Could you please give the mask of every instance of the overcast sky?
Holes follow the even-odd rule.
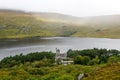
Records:
[[[67,14],[75,16],[83,17],[84,16],[92,16],[105,15],[120,14],[120,0],[0,0],[0,8],[2,9],[6,8],[11,9],[18,9],[28,11],[44,12],[55,12],[60,13]]]

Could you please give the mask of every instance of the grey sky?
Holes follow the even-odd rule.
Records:
[[[29,11],[44,12],[55,12],[60,13],[67,14],[75,16],[92,16],[105,15],[120,14],[120,0],[0,0],[0,8],[3,9],[1,8],[17,9]]]

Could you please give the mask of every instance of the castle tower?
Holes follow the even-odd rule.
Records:
[[[58,58],[59,58],[60,50],[56,48],[55,59],[55,65]]]
[[[60,54],[60,50],[56,48],[56,53],[55,58],[58,59]]]

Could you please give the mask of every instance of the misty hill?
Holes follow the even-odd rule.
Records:
[[[119,24],[120,19],[120,15],[113,15],[103,16],[89,17],[81,18],[68,15],[61,14],[57,13],[53,13],[35,12],[37,13],[31,12],[27,12],[16,10],[9,10],[1,9],[0,12],[0,38],[18,38],[31,37],[40,36],[38,37],[53,36],[72,36],[89,37],[101,37],[116,38],[120,38],[120,22]]]
[[[6,10],[1,10],[0,13],[0,38],[22,38],[26,37],[41,36],[41,37],[46,36],[68,36],[73,34],[76,30],[76,28],[74,28],[75,24],[72,24],[70,20],[69,22],[67,18],[70,16],[67,16],[66,20],[65,17],[63,22],[63,19],[58,18],[58,20],[56,17],[58,15],[59,15],[61,14],[56,14],[56,15],[54,14],[54,15],[55,17],[52,18],[48,17],[45,17],[42,12],[41,14],[39,13],[34,13],[34,14],[30,12],[31,13],[27,12],[15,11],[15,13],[12,9],[12,11]],[[53,14],[53,13],[50,13],[52,16]],[[66,15],[62,15],[60,16],[64,16]],[[48,13],[45,14],[48,15]],[[53,18],[56,18],[57,19],[55,19]],[[77,24],[76,25],[77,27]]]
[[[99,25],[100,24],[100,25],[103,25],[104,27],[110,27],[110,26],[113,27],[113,25],[116,26],[118,25],[118,26],[120,25],[119,22],[120,21],[120,15],[104,15],[104,16],[87,17],[87,18],[84,18],[84,21],[87,22],[88,24]],[[106,26],[107,24],[108,26]],[[104,25],[105,25],[105,26]]]
[[[73,16],[67,15],[56,13],[48,13],[42,12],[40,13],[30,13],[33,15],[40,18],[45,18],[51,21],[53,20],[54,21],[58,20],[62,22],[66,21],[65,22],[71,21],[72,23],[72,21],[76,23],[75,21],[77,21],[81,20],[81,18]]]

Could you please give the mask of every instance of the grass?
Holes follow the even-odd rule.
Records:
[[[63,79],[61,80],[67,80],[65,79],[64,78],[68,78],[66,79],[68,80],[69,77],[69,80],[77,80],[78,75],[81,73],[88,73],[100,67],[93,66],[89,66],[75,65],[67,65],[69,66],[60,65],[56,66],[48,67],[34,68],[30,66],[21,65],[21,66],[18,67],[18,66],[12,68],[0,69],[0,80],[9,80],[7,79],[12,80],[32,80],[30,79],[37,80],[51,80],[51,79],[53,77],[55,78],[53,79],[52,80],[56,80],[60,78],[60,79],[63,78]]]
[[[86,76],[82,79],[85,80],[120,80],[120,62],[116,63],[108,64],[104,64],[91,66],[77,65],[73,64],[65,66],[63,65],[56,65],[49,67],[45,66],[47,67],[41,67],[37,68],[33,66],[31,66],[35,63],[33,62],[34,63],[29,63],[17,65],[13,67],[9,68],[1,68],[0,71],[0,80],[77,80],[78,75],[82,73],[86,74],[84,75]]]
[[[102,67],[99,69],[93,72],[89,73],[88,77],[87,77],[82,80],[92,80],[90,79],[95,80],[120,80],[120,62],[117,63],[109,64],[103,67]]]
[[[2,12],[1,10],[0,15],[0,39],[18,38],[35,37],[37,36],[42,37],[60,36],[71,36],[88,37],[96,37],[113,38],[120,38],[120,27],[116,25],[107,25],[101,24],[95,26],[97,27],[91,27],[92,25],[76,23],[73,19],[73,23],[72,20],[66,19],[53,18],[49,16],[49,17],[44,16],[40,15],[32,15],[28,13],[22,13],[8,12]],[[105,27],[100,27],[103,26]],[[108,27],[109,26],[111,27]]]

